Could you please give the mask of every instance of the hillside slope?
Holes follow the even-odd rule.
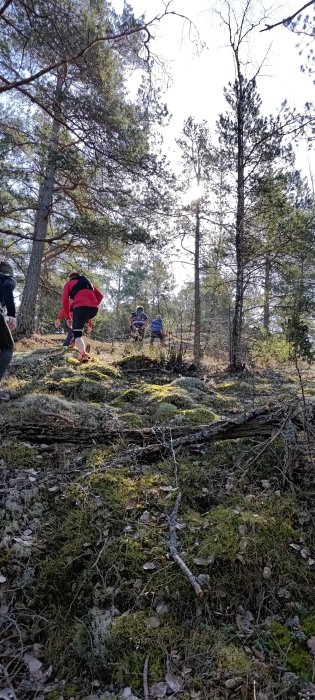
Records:
[[[222,372],[177,374],[164,368],[158,354],[131,356],[114,363],[111,355],[100,352],[90,364],[80,367],[73,352],[53,347],[39,347],[36,342],[17,351],[6,384],[12,399],[1,407],[1,518],[4,524],[0,544],[1,698],[21,700],[71,698],[150,698],[271,700],[275,698],[315,698],[314,672],[315,640],[314,572],[315,568],[312,436],[313,412],[310,398],[308,425],[292,370],[259,372],[231,379]],[[315,389],[311,378],[304,389],[309,398]]]

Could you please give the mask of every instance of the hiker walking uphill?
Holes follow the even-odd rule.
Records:
[[[12,358],[14,347],[14,343],[11,332],[16,329],[16,312],[13,294],[16,284],[13,275],[13,269],[7,262],[0,262],[0,381]],[[10,395],[0,392],[0,400],[8,400]]]
[[[99,305],[103,298],[102,294],[90,281],[87,277],[78,273],[71,273],[69,277],[69,281],[64,285],[62,296],[62,310],[67,322],[68,327],[72,327],[75,344],[80,353],[79,362],[86,362],[90,359],[86,351],[85,342],[83,338],[83,330],[86,323],[97,315]]]
[[[144,312],[143,306],[139,305],[136,309],[136,311],[132,311],[129,316],[130,328],[134,338],[135,342],[142,341],[144,337],[145,331],[148,321],[148,316]]]
[[[73,314],[72,311],[70,313],[71,325],[68,325],[67,321],[65,321],[65,327],[64,329],[67,334],[66,338],[62,344],[65,348],[70,346],[73,347],[75,342],[73,330],[72,325],[72,318]],[[63,318],[64,318],[65,314],[63,307],[61,309],[54,324],[56,328],[59,328],[61,324],[60,323]],[[91,334],[92,330],[92,320],[90,319],[87,324],[87,335]]]
[[[163,323],[162,319],[160,315],[157,315],[155,319],[152,320],[151,325],[151,334],[150,345],[153,345],[155,339],[159,339],[160,341],[160,345],[163,346],[165,345],[164,336]]]

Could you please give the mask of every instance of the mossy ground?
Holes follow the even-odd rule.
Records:
[[[118,694],[124,686],[131,686],[135,694],[142,695],[144,662],[149,657],[149,685],[164,681],[167,671],[183,678],[181,700],[217,698],[253,698],[254,689],[267,697],[298,698],[306,681],[313,681],[313,658],[307,643],[315,634],[312,500],[300,479],[302,466],[298,464],[290,482],[283,479],[281,467],[285,447],[281,437],[274,437],[268,446],[251,438],[197,446],[173,458],[149,465],[130,462],[129,466],[119,465],[119,455],[132,449],[119,430],[128,427],[140,429],[149,425],[203,425],[248,406],[279,400],[279,387],[298,389],[289,373],[267,372],[232,380],[218,370],[213,378],[154,375],[154,366],[161,358],[140,352],[115,369],[109,353],[84,368],[69,360],[70,352],[49,360],[45,378],[28,370],[37,363],[27,359],[28,374],[18,366],[18,378],[10,378],[13,399],[5,414],[14,421],[40,423],[62,415],[78,433],[77,445],[44,446],[4,440],[0,454],[8,486],[4,539],[0,549],[1,573],[7,576],[10,616],[23,634],[23,646],[41,645],[41,658],[45,668],[52,664],[54,678],[64,683],[44,695],[51,700],[62,697],[86,698],[93,691],[92,681]],[[200,600],[177,564],[169,556],[169,517],[179,490],[182,496],[178,519],[178,551],[200,583],[204,595]],[[100,424],[117,419],[117,438],[110,445],[80,445],[80,427]],[[143,362],[151,376],[123,375],[124,369],[138,367]],[[282,679],[286,671],[295,675],[293,683],[284,687]],[[225,683],[238,677],[238,683],[230,692]],[[35,537],[30,547],[22,539]]]

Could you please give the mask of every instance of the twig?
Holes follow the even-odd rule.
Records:
[[[299,381],[300,386],[301,390],[303,406],[303,415],[304,429],[306,433],[309,452],[310,458],[312,453],[309,447],[311,442],[310,436],[309,423],[307,416],[307,408],[305,394],[303,381],[296,353],[295,352],[294,360],[296,371],[298,375]]]
[[[203,597],[203,592],[195,577],[189,568],[185,563],[178,553],[177,549],[178,545],[176,531],[177,517],[180,503],[181,499],[181,493],[179,493],[175,501],[174,507],[172,511],[168,516],[169,528],[169,549],[170,557],[177,563],[181,570],[188,580],[193,588],[197,597]]]
[[[1,665],[0,668],[2,671],[5,681],[12,694],[12,700],[17,700],[17,698],[13,687],[11,681],[11,679],[7,670],[7,668]]]
[[[285,452],[284,477],[283,482],[287,476],[287,474],[292,475],[292,471],[296,454],[297,444],[296,432],[291,418],[289,417],[282,431],[282,434],[285,440]]]
[[[173,444],[172,431],[170,427],[170,447],[173,460],[174,468],[174,473],[175,487],[178,488],[178,467],[176,459],[176,457]]]
[[[144,663],[143,674],[143,682],[144,700],[150,700],[150,697],[148,683],[148,672],[149,660],[149,656],[147,656]]]
[[[96,567],[104,551],[104,550],[108,543],[108,539],[106,539],[100,551],[99,552],[97,557],[94,563],[91,568]]]
[[[130,368],[132,369],[124,369],[122,366],[122,372],[123,370],[124,374],[129,374],[133,373],[141,375],[144,372],[148,372],[161,373],[169,375],[171,373],[170,371],[158,366],[151,366],[153,367],[134,368],[136,369]]]
[[[197,581],[195,577],[191,571],[182,559],[177,552],[170,550],[170,554],[173,561],[177,563],[185,576],[189,581],[193,588],[198,598],[203,596],[203,591]]]

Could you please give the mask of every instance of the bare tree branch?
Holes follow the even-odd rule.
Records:
[[[264,29],[260,30],[262,32],[269,31],[280,25],[286,26],[288,24],[296,17],[302,12],[309,7],[313,5],[314,7],[315,3],[315,0],[311,0],[311,1],[307,3],[290,16],[287,17],[271,25],[267,24]]]
[[[5,0],[4,4],[3,5],[0,9],[0,16],[2,15],[12,2],[14,0]]]

